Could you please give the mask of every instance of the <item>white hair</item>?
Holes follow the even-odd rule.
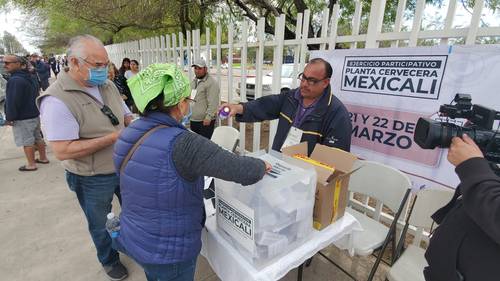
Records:
[[[76,57],[79,61],[87,56],[87,47],[85,43],[91,42],[95,43],[104,47],[103,43],[97,38],[91,35],[85,34],[86,35],[82,35],[76,36],[70,39],[69,43],[69,47],[67,51],[67,56],[68,58],[72,57]]]

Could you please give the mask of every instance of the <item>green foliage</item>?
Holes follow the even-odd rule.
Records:
[[[319,36],[322,28],[321,13],[326,8],[332,11],[334,2],[340,4],[338,35],[352,34],[352,19],[355,8],[355,1],[349,0],[220,0],[134,0],[94,0],[90,1],[70,0],[10,0],[15,4],[29,12],[25,28],[36,40],[37,45],[45,52],[61,53],[70,38],[78,34],[89,33],[99,38],[106,44],[117,43],[161,35],[182,32],[185,39],[187,31],[197,29],[201,31],[201,44],[205,44],[205,28],[210,28],[210,43],[214,43],[216,39],[216,27],[219,23],[223,27],[222,42],[227,43],[227,27],[233,24],[235,39],[241,36],[241,21],[246,20],[256,23],[260,17],[266,18],[265,30],[267,34],[274,34],[275,17],[282,13],[286,15],[285,39],[295,38],[295,27],[298,13],[308,9],[312,12],[309,37]],[[398,0],[387,0],[383,24],[383,31],[392,31],[395,20]],[[360,27],[360,34],[366,33],[372,0],[360,0],[363,6]],[[495,11],[500,8],[500,0],[485,0],[485,6]],[[408,0],[406,10],[409,17],[415,9],[416,0]],[[474,7],[474,0],[464,0],[460,3],[469,8]],[[435,5],[443,5],[444,0],[426,0],[426,2]],[[0,0],[0,7],[5,6],[6,0]],[[348,43],[340,47],[350,47]]]
[[[206,22],[202,17],[211,12],[206,1],[201,0],[199,4],[194,4],[185,0],[138,0],[134,1],[124,0],[96,0],[90,1],[68,0],[11,0],[16,4],[28,11],[34,11],[28,13],[28,22],[25,29],[36,38],[37,45],[45,52],[57,52],[62,50],[70,38],[76,35],[86,33],[91,34],[99,38],[106,44],[134,40],[157,35],[194,29],[198,27],[204,27]]]

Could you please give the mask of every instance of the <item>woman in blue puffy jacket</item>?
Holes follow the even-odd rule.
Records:
[[[175,65],[165,64],[152,64],[128,81],[135,103],[142,117],[123,130],[115,146],[114,155],[115,166],[120,176],[120,182],[122,199],[121,226],[120,234],[115,243],[118,249],[130,256],[144,268],[147,279],[151,281],[179,280],[193,280],[197,256],[201,249],[201,231],[204,225],[205,217],[203,198],[204,176],[211,176],[247,185],[257,183],[271,166],[260,159],[236,155],[223,149],[209,140],[186,129],[181,123],[189,118],[191,101],[189,81]]]

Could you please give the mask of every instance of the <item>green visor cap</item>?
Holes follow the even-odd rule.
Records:
[[[143,114],[147,105],[160,94],[164,93],[164,106],[172,106],[178,104],[182,99],[190,96],[190,84],[188,79],[176,65],[172,64],[151,64],[127,81],[129,87],[135,104],[138,110]]]

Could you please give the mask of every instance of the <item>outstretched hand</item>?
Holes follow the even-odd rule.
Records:
[[[271,171],[272,169],[272,165],[269,163],[265,161],[264,160],[265,165],[266,169],[265,167],[265,172],[267,173]]]
[[[219,108],[219,112],[222,108],[227,107],[230,109],[229,116],[232,117],[238,114],[242,114],[243,112],[243,107],[241,104],[237,104],[223,103]]]

